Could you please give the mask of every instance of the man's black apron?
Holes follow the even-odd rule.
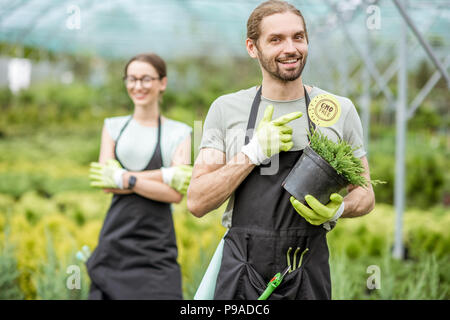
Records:
[[[89,299],[182,299],[181,278],[180,268],[177,262],[177,248],[170,204],[149,199],[133,193],[125,195],[114,195],[101,231],[97,248],[87,262],[87,268],[92,284]],[[160,145],[161,137],[161,120],[159,116],[158,123],[158,137],[153,156],[144,170],[153,170],[162,168],[162,158]],[[115,154],[116,159],[120,162],[116,152],[120,137],[131,119],[131,117],[122,129],[116,142]]]
[[[261,167],[267,167],[271,164],[263,164],[253,170],[236,190],[232,218],[232,225],[224,238],[224,245],[222,261],[217,280],[214,299],[231,299],[256,300],[264,291],[268,283],[276,273],[281,272],[287,268],[287,253],[291,247],[290,260],[293,264],[293,252],[298,251],[296,259],[297,266],[300,259],[300,253],[307,249],[300,267],[286,275],[280,285],[268,299],[331,299],[331,286],[329,264],[329,254],[326,238],[326,230],[321,226],[311,225],[295,211],[290,202],[290,195],[281,185],[303,152],[301,151],[279,152],[279,169],[277,174],[271,175],[260,175]],[[247,133],[252,132],[254,128],[261,97],[261,86],[253,102],[247,127]],[[310,101],[308,94],[305,88],[305,98],[307,109]],[[306,111],[309,125],[313,125]],[[246,144],[251,138],[246,135]]]

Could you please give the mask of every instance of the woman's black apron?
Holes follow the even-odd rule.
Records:
[[[114,194],[111,205],[108,211],[101,231],[97,248],[87,262],[87,269],[92,282],[89,299],[182,299],[181,276],[180,268],[177,262],[177,248],[170,204],[149,199],[133,193],[125,195]],[[162,159],[160,143],[161,139],[161,120],[159,116],[158,121],[158,137],[153,156],[144,170],[153,170],[162,168]],[[115,154],[116,159],[120,162],[116,152],[120,137],[131,119],[131,117],[122,129],[116,142]]]
[[[261,175],[260,169],[271,164],[263,164],[253,170],[236,190],[232,218],[232,225],[225,236],[222,261],[217,280],[214,299],[231,299],[256,300],[264,291],[268,283],[276,273],[281,272],[287,268],[287,255],[289,251],[291,264],[293,261],[293,252],[298,251],[296,259],[297,266],[301,254],[307,248],[300,267],[286,275],[280,285],[268,299],[331,299],[331,286],[329,264],[329,253],[326,238],[326,230],[321,226],[315,226],[310,224],[296,212],[292,206],[289,199],[291,195],[282,187],[282,183],[302,153],[302,151],[279,152],[279,169],[276,175]],[[253,132],[261,97],[261,86],[253,102],[247,127],[247,133]],[[307,110],[310,100],[307,92],[304,88]],[[246,134],[246,144],[250,140],[250,136]],[[309,126],[313,125],[307,113]]]

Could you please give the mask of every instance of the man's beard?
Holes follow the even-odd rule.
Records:
[[[280,80],[284,82],[293,81],[297,79],[301,76],[303,70],[306,63],[306,56],[298,55],[293,55],[287,56],[284,58],[300,58],[300,63],[299,67],[295,70],[291,71],[281,71],[277,62],[276,59],[274,61],[270,61],[270,59],[265,57],[262,53],[258,52],[258,57],[262,67],[270,74],[276,79]]]

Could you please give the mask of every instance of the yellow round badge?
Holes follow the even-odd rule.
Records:
[[[310,103],[308,110],[309,116],[312,122],[319,126],[324,127],[328,127],[336,123],[339,118],[341,114],[341,109],[340,104],[336,98],[329,94],[320,94],[313,98]]]

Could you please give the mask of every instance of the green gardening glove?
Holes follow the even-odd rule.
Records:
[[[96,188],[104,188],[102,189],[116,188],[123,189],[122,175],[125,171],[117,160],[113,159],[109,159],[103,164],[96,162],[92,162],[90,166],[90,176],[89,174],[90,182],[90,186]]]
[[[305,200],[310,207],[309,208],[299,201],[292,196],[290,198],[291,203],[295,210],[312,225],[319,225],[324,224],[324,228],[328,230],[332,229],[329,225],[335,223],[342,214],[344,210],[344,206],[343,197],[337,193],[333,193],[330,197],[330,202],[325,205],[321,203],[314,197],[310,195],[305,195]]]
[[[180,193],[184,195],[186,194],[191,179],[192,171],[192,166],[188,165],[180,165],[176,166],[167,168],[161,168],[162,175],[164,183],[165,183]]]
[[[259,165],[272,156],[282,151],[288,151],[293,147],[292,136],[292,128],[285,124],[302,116],[302,112],[293,112],[282,116],[274,120],[272,118],[274,109],[273,105],[269,105],[265,110],[263,118],[259,123],[256,129],[256,133],[247,145],[243,146],[241,150],[244,154],[246,154],[252,163]]]

